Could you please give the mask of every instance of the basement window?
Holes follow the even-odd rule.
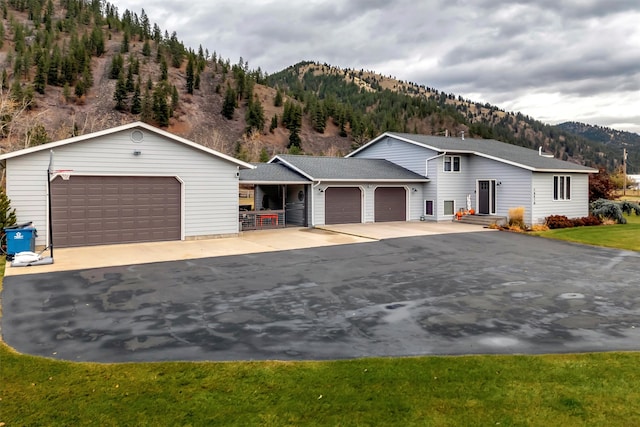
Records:
[[[425,207],[424,214],[427,216],[433,216],[433,200],[426,200],[425,203]]]
[[[444,215],[453,215],[455,211],[454,206],[454,201],[452,200],[445,200],[444,203]]]

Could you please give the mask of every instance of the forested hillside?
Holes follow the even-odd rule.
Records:
[[[624,149],[628,150],[627,169],[629,174],[640,174],[640,135],[636,133],[626,132],[604,127],[575,122],[565,122],[556,126],[562,130],[579,136],[589,140],[607,145],[613,148],[621,158]]]
[[[110,3],[97,0],[0,0],[0,63],[2,67],[0,102],[0,145],[5,152],[104,129],[137,120],[141,120],[202,144],[248,161],[266,160],[275,154],[285,152],[330,155],[342,155],[386,130],[430,134],[498,139],[510,143],[552,152],[559,158],[596,167],[616,168],[620,161],[619,145],[588,140],[518,113],[510,113],[488,104],[481,104],[425,86],[363,70],[342,69],[325,64],[302,62],[272,75],[267,75],[241,58],[233,62],[216,54],[215,46],[186,47],[176,34],[150,22],[145,12],[119,11]]]

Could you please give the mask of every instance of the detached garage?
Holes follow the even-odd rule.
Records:
[[[7,194],[20,222],[32,221],[38,232],[37,245],[48,245],[48,190],[50,186],[54,247],[63,247],[190,239],[237,234],[239,230],[238,219],[238,181],[239,169],[248,169],[254,166],[143,123],[138,122],[119,127],[5,154],[0,157],[6,176]]]

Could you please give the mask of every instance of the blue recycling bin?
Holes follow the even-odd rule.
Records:
[[[6,253],[8,259],[12,259],[15,254],[21,252],[28,251],[35,252],[35,240],[37,236],[37,230],[28,223],[30,225],[5,228],[4,230],[6,238]]]

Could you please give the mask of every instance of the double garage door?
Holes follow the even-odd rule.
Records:
[[[63,247],[173,240],[181,240],[181,183],[172,177],[75,176],[71,176],[68,181],[57,176],[51,183],[52,222],[54,247]]]
[[[330,187],[325,190],[325,224],[335,224],[358,223],[362,223],[362,193],[360,187]],[[374,200],[374,222],[399,221],[406,221],[406,190],[402,187],[378,187],[375,191]]]

